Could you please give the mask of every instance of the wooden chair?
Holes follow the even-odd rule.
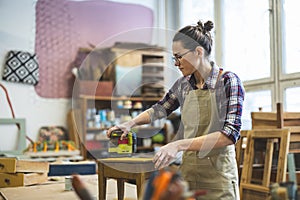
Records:
[[[293,153],[295,158],[297,179],[299,179],[300,181],[300,170],[299,172],[300,166],[300,112],[284,112],[282,103],[277,103],[277,108],[276,112],[253,112],[251,113],[252,123],[252,129],[256,129],[277,128],[289,128],[291,134],[290,138],[289,153]],[[300,183],[298,180],[298,184]]]
[[[236,152],[236,159],[238,170],[239,176],[240,178],[242,166],[244,158],[244,150],[246,146],[247,138],[247,136],[249,132],[249,130],[241,130],[240,134],[240,138],[237,142],[235,146]]]
[[[272,153],[277,149],[273,147],[275,143],[279,144],[278,147],[278,154],[276,170],[276,178],[275,182],[283,182],[286,180],[287,162],[287,155],[289,150],[290,134],[289,129],[258,129],[248,131],[247,144],[244,155],[244,159],[241,177],[240,184],[240,191],[241,199],[265,199],[269,198],[270,194],[269,189],[271,174],[273,158],[274,154]],[[255,152],[255,143],[262,140],[266,142],[265,154],[263,164],[263,174],[261,182],[254,182],[252,177],[253,169],[254,165],[253,164]]]
[[[300,112],[283,112],[283,107],[282,103],[277,103],[277,111],[275,112],[253,112],[251,113],[252,125],[252,129],[259,129],[286,128],[290,128],[291,135],[290,142],[290,148],[289,152],[292,153],[300,153]]]

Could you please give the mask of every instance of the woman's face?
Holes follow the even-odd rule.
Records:
[[[182,72],[183,76],[187,76],[193,74],[196,70],[197,69],[193,66],[197,66],[197,62],[195,54],[195,51],[193,50],[183,48],[181,41],[175,41],[174,43],[173,41],[172,47],[173,55],[175,59],[174,58],[175,67],[176,65],[181,72]]]

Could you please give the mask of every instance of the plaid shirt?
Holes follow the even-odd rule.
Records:
[[[241,122],[242,110],[244,98],[244,89],[241,81],[237,75],[231,72],[222,73],[221,77],[218,79],[219,74],[221,69],[213,64],[212,71],[210,75],[205,82],[203,90],[215,90],[216,94],[216,101],[221,105],[216,105],[221,108],[225,109],[225,117],[224,124],[220,131],[224,134],[228,136],[235,144],[240,136]],[[166,117],[178,108],[180,107],[181,111],[186,96],[190,90],[194,90],[198,89],[196,86],[196,81],[194,75],[191,75],[187,77],[182,77],[177,80],[172,87],[161,100],[154,105],[147,111],[150,115],[152,121]],[[221,100],[223,95],[227,96],[223,99],[224,101]]]

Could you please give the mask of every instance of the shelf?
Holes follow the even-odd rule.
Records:
[[[86,130],[90,132],[103,131],[109,129],[107,128],[86,128]]]
[[[142,127],[144,126],[140,126],[136,127],[133,127],[139,130],[159,130],[165,128],[162,126],[163,127],[149,126]]]
[[[44,151],[34,152],[26,152],[24,155],[34,158],[37,157],[60,157],[64,156],[62,157],[74,156],[78,156],[80,155],[80,151],[78,150],[70,151],[66,150],[62,150],[60,151],[50,151],[42,152]]]
[[[153,151],[154,149],[154,147],[152,146],[144,147],[146,146],[138,146],[137,149],[139,151],[144,150],[148,150]]]
[[[106,96],[98,96],[84,95],[80,95],[80,98],[88,100],[95,100],[112,101],[124,100],[139,101],[158,101],[163,97],[122,97]]]
[[[164,128],[165,127],[158,127],[151,126],[147,127],[136,127],[132,129],[136,129],[138,131],[148,131],[146,132],[151,131],[158,131]],[[109,128],[87,128],[85,129],[89,132],[94,132],[107,130]]]
[[[144,67],[151,67],[164,68],[165,66],[163,62],[153,63],[155,62],[146,62],[148,63],[144,63],[143,66]]]
[[[164,78],[164,74],[160,72],[150,73],[152,72],[146,72],[142,74],[142,77],[149,78],[147,77],[152,78],[154,78],[159,79]]]
[[[132,108],[134,107],[130,108],[126,108],[122,107],[124,108],[118,108],[117,106],[116,110],[134,110],[141,111],[144,109],[142,108]]]
[[[163,146],[163,144],[159,144],[155,143],[155,144],[150,145],[152,146],[139,146],[137,147],[137,151],[154,151],[155,147],[159,147]]]
[[[99,139],[87,140],[88,143],[88,141],[91,142],[107,142],[111,140],[108,138],[103,138]]]

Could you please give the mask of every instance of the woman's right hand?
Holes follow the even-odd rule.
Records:
[[[110,138],[112,132],[117,130],[121,130],[120,129],[118,126],[114,126],[110,128],[109,128],[106,133],[107,137]]]
[[[121,140],[125,138],[131,129],[135,124],[133,120],[126,122],[119,125],[114,126],[107,130],[107,134],[106,132],[108,138],[110,138],[111,133],[114,131],[119,130],[123,131],[122,135],[121,136]]]

